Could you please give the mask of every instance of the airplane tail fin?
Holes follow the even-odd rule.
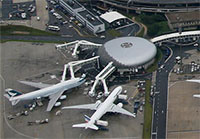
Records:
[[[87,123],[90,121],[90,117],[86,115],[84,115],[84,118]]]
[[[3,95],[8,99],[9,99],[10,102],[11,100],[12,105],[16,105],[20,100],[16,99],[12,99],[17,96],[22,95],[22,93],[12,89],[9,88],[4,91],[7,93]]]
[[[86,123],[76,124],[71,127],[79,127],[87,129],[89,128],[94,130],[98,130],[99,128],[95,125],[94,124],[89,122],[90,121],[90,117],[86,115],[84,115],[84,120],[85,118]]]

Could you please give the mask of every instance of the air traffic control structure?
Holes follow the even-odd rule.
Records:
[[[90,91],[89,90],[89,95],[93,97],[96,93],[95,94],[95,89],[98,83],[101,82],[102,82],[104,89],[104,95],[107,96],[108,96],[110,92],[109,93],[108,88],[106,83],[106,79],[115,71],[115,67],[111,64],[113,64],[113,62],[111,62],[95,77],[95,81]],[[99,64],[98,65],[99,61],[99,56],[94,56],[96,57],[93,57],[89,59],[77,61],[68,62],[70,63],[64,65],[64,71],[62,76],[62,80],[64,80],[66,76],[67,67],[68,69],[69,67],[71,78],[75,78],[74,74],[75,74],[76,71],[80,69],[82,65],[91,63],[97,61],[98,66]]]
[[[95,89],[98,83],[102,83],[104,88],[105,95],[106,97],[109,93],[108,88],[106,84],[106,79],[115,71],[120,72],[120,76],[126,76],[128,72],[128,74],[134,74],[138,72],[141,68],[141,70],[146,69],[154,62],[156,54],[157,54],[157,50],[154,44],[151,42],[145,39],[137,37],[121,37],[105,42],[107,43],[101,44],[97,44],[87,41],[83,40],[79,40],[59,45],[56,45],[56,49],[60,50],[61,49],[73,48],[72,56],[76,57],[79,53],[79,47],[84,48],[98,48],[97,55],[99,56],[98,58],[100,65],[105,68],[95,77],[95,81],[89,93],[90,97],[95,95]],[[71,73],[72,75],[70,76],[74,77],[73,73]]]
[[[90,91],[89,90],[89,95],[91,96],[95,96],[95,89],[99,82],[100,82],[103,84],[104,90],[104,95],[107,96],[109,95],[108,86],[107,88],[106,79],[115,71],[115,67],[111,64],[113,64],[113,62],[111,62],[95,77],[95,81]],[[77,40],[78,41],[75,41],[63,44],[57,45],[56,44],[56,49],[59,50],[69,48],[73,48],[72,56],[75,57],[79,54],[78,48],[81,47],[87,48],[85,47],[93,48],[97,48],[102,46],[102,44],[96,44],[88,41],[82,40],[81,41]],[[74,78],[74,73],[81,68],[82,65],[91,63],[97,60],[97,65],[99,68],[99,56],[96,56],[89,59],[77,61],[73,61],[68,63],[69,64],[65,64],[64,69],[64,73],[62,77],[63,78],[65,78],[66,74],[66,69],[69,68],[70,72],[71,78]]]
[[[64,65],[64,71],[62,76],[62,80],[64,80],[66,76],[66,72],[69,67],[71,78],[75,78],[75,75],[74,75],[76,71],[78,71],[81,67],[83,65],[91,63],[95,61],[97,61],[97,65],[99,65],[99,59],[98,61],[99,57],[100,56],[95,56],[97,57],[93,57],[89,59],[76,61],[69,62],[69,63]]]
[[[113,64],[113,62],[111,62],[95,77],[95,81],[90,91],[89,90],[89,95],[92,96],[96,95],[95,94],[95,89],[98,83],[101,81],[103,85],[104,89],[104,95],[107,96],[108,96],[110,92],[109,93],[107,85],[106,83],[106,79],[115,71],[115,67],[111,64]]]
[[[84,47],[95,48],[96,47],[97,48],[101,46],[102,46],[102,44],[98,44],[94,43],[84,40],[77,40],[75,41],[63,44],[56,45],[56,49],[58,50],[59,49],[66,49],[68,47],[72,47],[70,48],[74,47],[73,48],[72,56],[76,57],[77,55],[78,54],[79,54],[78,48],[80,47]]]

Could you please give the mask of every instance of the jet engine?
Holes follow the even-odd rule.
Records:
[[[127,97],[129,96],[125,95],[118,95],[118,99],[127,100]]]
[[[61,105],[61,102],[56,102],[54,106],[57,107]]]
[[[42,98],[40,97],[35,98],[38,100],[39,100]]]
[[[118,103],[117,105],[122,108],[123,106],[123,104],[122,103]]]
[[[59,99],[62,100],[66,99],[67,96],[66,95],[62,95]]]
[[[96,125],[107,126],[108,126],[108,122],[106,121],[100,120],[96,120],[95,123]]]
[[[97,105],[103,103],[99,100],[97,101],[96,102]]]

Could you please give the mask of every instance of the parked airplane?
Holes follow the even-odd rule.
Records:
[[[19,81],[24,84],[29,85],[36,88],[40,88],[40,90],[33,91],[29,93],[23,94],[22,93],[9,88],[5,90],[7,94],[3,95],[10,100],[9,101],[13,104],[11,105],[15,105],[21,100],[29,100],[38,99],[44,97],[49,97],[50,100],[48,104],[46,112],[47,111],[52,111],[50,110],[54,107],[52,106],[60,106],[61,104],[61,102],[55,102],[59,99],[61,99],[61,100],[66,98],[66,95],[62,95],[64,91],[74,88],[79,86],[85,82],[85,75],[84,75],[80,78],[75,78],[75,77],[65,81],[65,78],[62,79],[60,83],[56,84],[50,84],[38,83],[27,81]]]
[[[86,123],[78,124],[73,125],[72,127],[82,127],[86,129],[91,128],[89,129],[98,130],[99,128],[99,126],[107,126],[108,124],[108,122],[107,121],[99,120],[106,112],[112,112],[124,114],[134,117],[135,117],[135,115],[122,108],[123,104],[121,103],[119,103],[116,105],[113,103],[118,96],[122,91],[122,87],[120,86],[116,88],[112,91],[112,92],[102,104],[100,100],[93,104],[88,104],[73,106],[64,107],[61,109],[85,109],[96,110],[96,111],[92,116],[91,118],[86,115],[84,116]]]
[[[185,81],[192,82],[200,83],[200,79],[194,79],[192,80],[187,80]]]
[[[185,81],[192,82],[200,83],[200,79],[194,79],[192,80],[187,80]],[[194,96],[193,94],[193,97],[200,98],[200,94],[197,95],[196,93]]]

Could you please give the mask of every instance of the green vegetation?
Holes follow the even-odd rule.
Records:
[[[120,37],[121,35],[122,34],[118,31],[114,29],[110,29],[109,31],[108,29],[108,32],[111,36],[116,37]]]
[[[149,26],[147,26],[148,29],[147,34],[150,36],[157,36],[163,34],[165,32],[169,32],[170,30],[168,26],[168,25],[167,21],[163,21],[161,22],[155,23]]]
[[[150,139],[151,137],[151,133],[152,117],[152,109],[153,109],[151,104],[150,101],[150,96],[151,84],[150,80],[146,80],[146,88],[145,99],[144,114],[144,119],[143,134],[143,139]]]
[[[148,36],[152,37],[157,36],[164,33],[165,32],[169,32],[170,30],[168,26],[168,24],[166,18],[165,19],[164,15],[158,14],[154,15],[156,14],[144,14],[144,13],[135,17],[136,21],[140,22],[147,26],[148,29],[147,34]]]
[[[144,27],[142,27],[142,28],[138,34],[135,36],[139,37],[143,37],[144,35]]]
[[[147,13],[143,13],[138,15],[138,14],[131,13],[127,14],[126,12],[122,11],[121,12],[121,13],[131,19],[132,19],[133,15],[134,16],[136,21],[139,23],[143,23],[147,28],[147,36],[152,37],[158,36],[166,32],[170,32],[171,31],[168,25],[167,19],[165,18],[164,14],[159,14]],[[142,37],[142,33],[140,33],[139,32],[138,37]]]
[[[157,47],[157,52],[154,63],[149,67],[148,66],[147,72],[152,72],[156,70],[157,70],[158,66],[158,62],[161,60],[163,55],[161,50],[158,48]]]
[[[36,29],[33,28],[20,25],[8,25],[4,26],[0,26],[0,34],[3,35],[24,35],[39,36],[58,36],[58,34],[44,31]]]
[[[122,14],[130,19],[134,18],[132,17],[135,16],[134,14],[130,13],[127,14],[126,12],[122,11],[121,12]]]
[[[148,25],[153,24],[156,22],[159,22],[166,21],[165,17],[163,15],[159,14],[145,14],[143,13],[139,15],[136,17],[137,20],[145,24],[150,24]]]
[[[62,41],[41,41],[37,40],[39,41],[33,40],[0,40],[0,43],[4,43],[10,41],[23,42],[34,42],[38,43],[36,42],[41,43],[54,43],[61,44],[67,42],[65,41],[66,42]]]

